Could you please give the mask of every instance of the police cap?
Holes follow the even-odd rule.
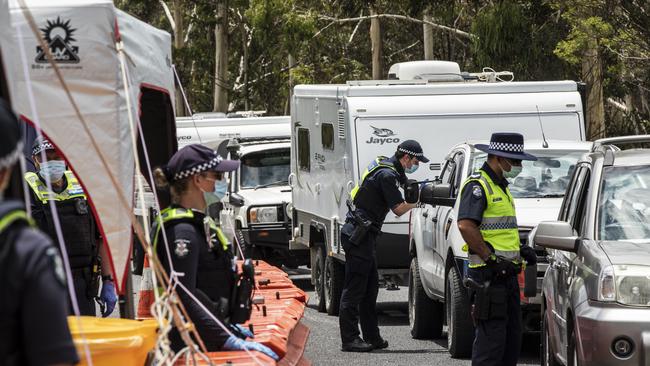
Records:
[[[34,156],[39,154],[43,151],[52,150],[56,150],[55,146],[47,139],[42,139],[36,138],[32,146],[32,155],[35,155]]]
[[[417,158],[421,162],[426,163],[430,160],[424,156],[423,151],[421,145],[417,141],[413,140],[406,140],[398,145],[397,150],[399,152],[401,152]]]
[[[4,169],[13,165],[22,153],[22,148],[21,133],[18,119],[4,100],[0,99],[0,131],[3,131],[0,135],[0,169]]]
[[[173,181],[182,179],[207,171],[227,172],[235,170],[239,167],[239,161],[229,160],[225,160],[215,151],[203,145],[197,144],[193,144],[184,147],[175,153],[170,160],[165,168],[165,173],[168,179]]]

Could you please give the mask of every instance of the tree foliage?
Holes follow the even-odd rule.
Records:
[[[290,95],[290,83],[344,83],[348,80],[371,78],[372,70],[370,35],[370,6],[385,17],[380,18],[383,48],[383,76],[392,63],[424,59],[423,25],[407,19],[423,19],[424,13],[431,14],[433,23],[473,34],[469,37],[441,28],[434,28],[433,52],[435,59],[457,61],[463,70],[478,71],[483,67],[513,71],[517,80],[585,79],[583,65],[587,49],[596,50],[598,59],[602,64],[602,86],[608,134],[647,132],[650,115],[650,2],[634,0],[407,0],[402,1],[380,0],[228,0],[228,73],[224,80],[229,92],[230,110],[266,110],[268,115],[286,114]],[[181,13],[183,28],[175,34],[187,40],[182,47],[174,49],[174,61],[194,111],[211,111],[214,85],[216,5],[220,0],[116,0],[117,6],[153,25],[173,33],[172,26],[163,9],[163,2],[177,15]]]

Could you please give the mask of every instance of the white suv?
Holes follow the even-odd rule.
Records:
[[[243,138],[230,145],[230,158],[239,158],[241,162],[240,168],[230,174],[228,191],[221,201],[223,207],[219,213],[222,229],[230,240],[239,241],[246,258],[262,259],[279,266],[295,267],[309,263],[309,251],[289,251],[288,245],[291,232],[290,220],[291,216],[291,189],[288,184],[288,178],[290,171],[290,139],[286,138]]]
[[[460,191],[466,178],[481,167],[487,158],[487,154],[475,149],[473,143],[462,143],[454,147],[447,156],[440,176],[432,183],[428,183],[423,187],[420,199],[422,203],[410,213],[410,252],[412,257],[409,280],[409,318],[411,333],[414,338],[435,338],[441,336],[444,323],[448,324],[448,350],[453,357],[463,357],[471,354],[474,331],[470,317],[468,294],[462,282],[467,270],[467,253],[462,250],[464,242],[456,223]],[[526,149],[538,157],[538,161],[524,162],[521,174],[510,182],[509,189],[514,196],[521,241],[526,245],[529,232],[539,221],[556,219],[569,178],[580,156],[590,149],[591,143],[576,141],[526,141]],[[524,330],[539,330],[540,297],[525,298],[522,291],[522,310]],[[538,253],[538,280],[540,284],[547,266],[544,248],[534,248]],[[522,289],[524,279],[522,274],[519,279]]]

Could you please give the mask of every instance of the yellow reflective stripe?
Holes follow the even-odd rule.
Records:
[[[20,210],[16,210],[9,213],[3,217],[0,221],[0,234],[8,227],[15,222],[19,220],[23,220],[27,222],[29,226],[34,226],[33,220],[27,215],[25,211]]]
[[[221,229],[217,227],[216,230],[216,234],[218,239],[221,244],[224,251],[227,251],[228,250],[229,242],[225,235],[223,233]]]
[[[374,161],[370,163],[368,167],[364,171],[361,177],[360,182],[355,185],[351,192],[351,197],[353,201],[358,191],[365,180],[367,176],[376,170],[383,167],[391,169],[396,171],[395,167],[391,164],[386,164],[382,162],[389,158],[382,156],[378,156]]]

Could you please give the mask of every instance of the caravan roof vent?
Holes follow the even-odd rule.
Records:
[[[431,82],[460,82],[464,81],[458,63],[447,61],[413,61],[394,64],[389,68],[388,79],[407,80],[425,80]]]

